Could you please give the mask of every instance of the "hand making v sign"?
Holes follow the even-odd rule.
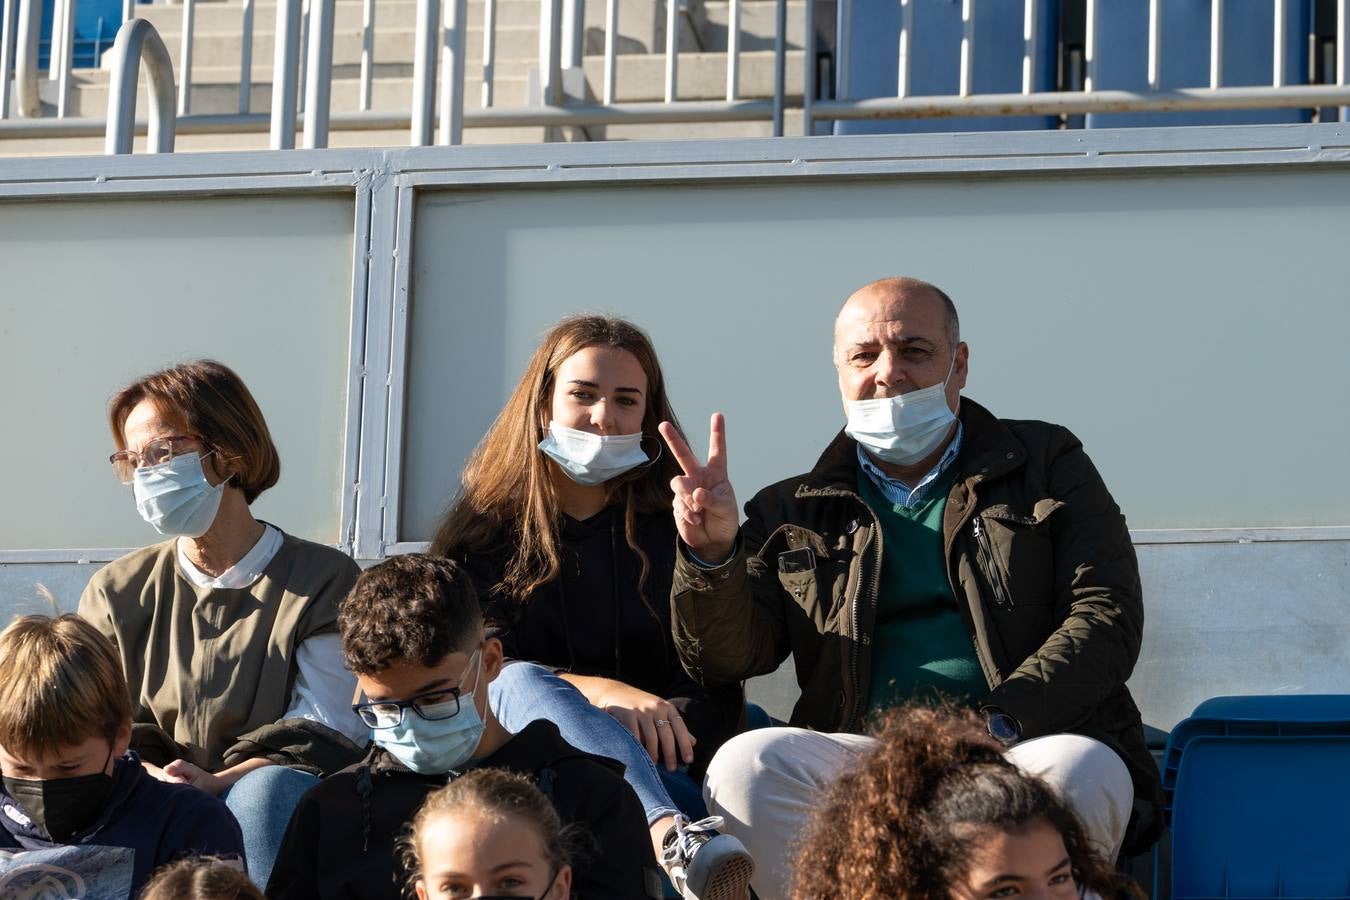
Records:
[[[720,564],[731,556],[739,529],[739,515],[734,493],[727,474],[725,423],[722,413],[714,413],[711,418],[709,448],[706,464],[701,465],[683,437],[671,422],[661,422],[659,430],[684,474],[671,479],[671,487],[674,493],[673,512],[679,536],[699,559],[709,564]]]

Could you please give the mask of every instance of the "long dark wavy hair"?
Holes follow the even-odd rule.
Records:
[[[952,888],[968,874],[973,854],[990,831],[1020,831],[1041,821],[1050,824],[1062,837],[1078,888],[1095,891],[1101,898],[1144,897],[1132,883],[1113,872],[1092,847],[1074,814],[1046,783],[1015,768],[972,711],[906,705],[885,715],[876,732],[878,746],[832,785],[797,846],[792,900],[949,900]]]
[[[663,375],[652,342],[642,330],[624,319],[598,315],[579,315],[559,321],[542,339],[505,406],[464,467],[461,493],[439,526],[431,544],[431,553],[457,558],[490,550],[506,529],[510,531],[517,545],[502,582],[493,591],[521,603],[537,588],[557,578],[560,568],[558,531],[561,515],[550,471],[553,464],[537,447],[549,423],[557,370],[564,361],[584,348],[595,346],[626,350],[636,358],[647,378],[647,402],[642,424],[645,447],[662,444],[656,425],[665,420],[679,426],[666,394]],[[625,540],[641,562],[639,589],[645,587],[650,562],[636,540],[636,516],[672,509],[670,482],[681,471],[671,455],[663,452],[653,462],[606,482],[604,487],[625,509]]]

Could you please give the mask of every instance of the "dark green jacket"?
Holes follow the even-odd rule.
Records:
[[[1144,610],[1135,554],[1124,518],[1079,442],[1068,430],[1045,422],[1001,420],[965,397],[959,411],[965,434],[942,524],[951,587],[990,690],[981,703],[999,707],[1018,718],[1025,738],[1071,732],[1096,738],[1116,750],[1130,769],[1137,795],[1126,850],[1138,850],[1154,840],[1161,827],[1161,790],[1157,769],[1145,744],[1139,712],[1125,685],[1139,654]],[[801,690],[790,724],[825,731],[863,731],[882,553],[880,523],[856,492],[859,473],[855,442],[840,433],[810,472],[766,487],[746,505],[746,519],[734,558],[712,571],[697,567],[679,552],[672,591],[675,637],[682,661],[692,676],[705,684],[732,682],[772,672],[792,653]]]

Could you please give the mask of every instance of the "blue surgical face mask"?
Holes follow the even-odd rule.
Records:
[[[374,741],[407,768],[420,774],[443,774],[459,767],[471,760],[485,730],[485,724],[478,712],[475,697],[481,678],[481,651],[474,653],[478,660],[474,689],[461,698],[458,713],[447,719],[429,720],[423,718],[410,708],[404,710],[399,724],[390,728],[375,729],[372,733]]]
[[[572,480],[584,485],[597,485],[623,474],[649,461],[649,457],[641,448],[642,432],[625,435],[601,435],[570,428],[551,420],[548,434],[539,445],[539,449],[555,461]]]
[[[944,382],[893,397],[863,400],[846,400],[847,424],[844,431],[878,459],[896,465],[907,466],[920,462],[940,445],[956,417],[948,405],[945,393],[946,385],[954,368],[955,354]]]
[[[227,479],[212,487],[208,482],[202,467],[202,457],[195,452],[188,452],[157,465],[136,468],[133,478],[133,490],[138,510],[143,518],[165,536],[199,537],[209,529],[217,514]]]

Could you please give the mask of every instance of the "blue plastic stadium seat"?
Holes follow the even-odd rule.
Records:
[[[853,0],[851,31],[840,38],[847,43],[849,99],[896,96],[898,80],[898,48],[901,16],[899,0]],[[911,96],[955,96],[959,93],[962,26],[962,0],[911,0],[914,5],[911,45]],[[1021,93],[1022,79],[1024,5],[1020,0],[984,0],[977,4],[972,81],[973,93]],[[1023,130],[1057,128],[1058,118],[1047,116],[1015,116],[1009,117],[848,120],[835,122],[835,134],[850,134]],[[1059,0],[1044,0],[1038,10],[1038,53],[1033,68],[1036,91],[1054,91],[1059,13]]]
[[[1251,695],[1217,697],[1206,700],[1196,707],[1192,715],[1175,726],[1168,737],[1161,766],[1166,810],[1171,813],[1174,807],[1180,767],[1191,741],[1200,738],[1279,737],[1293,738],[1350,735],[1350,695]]]
[[[73,66],[77,68],[96,68],[99,64],[101,54],[111,48],[122,22],[122,0],[72,0],[76,5],[74,29],[75,33]],[[45,69],[48,65],[51,53],[52,23],[54,15],[54,0],[43,0],[39,56],[39,66]]]
[[[1146,92],[1148,88],[1148,0],[1099,0],[1097,89]],[[1161,79],[1162,88],[1209,87],[1211,0],[1162,0]],[[1274,0],[1225,0],[1222,86],[1268,85],[1272,84]],[[1088,114],[1086,127],[1308,123],[1312,113],[1302,109],[1188,112]],[[1288,0],[1285,39],[1285,84],[1307,84],[1312,0]]]
[[[1350,898],[1350,734],[1265,737],[1199,736],[1190,739],[1179,764],[1172,829],[1172,900],[1216,900],[1220,898]]]

